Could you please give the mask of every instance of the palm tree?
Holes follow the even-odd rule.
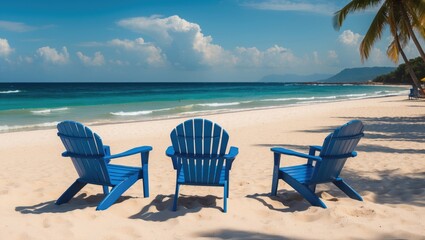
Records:
[[[370,52],[375,42],[382,37],[383,30],[387,24],[390,28],[394,40],[389,47],[387,53],[391,60],[398,62],[398,52],[402,55],[413,81],[416,86],[422,90],[422,88],[416,76],[410,66],[407,58],[402,49],[408,42],[411,37],[414,42],[424,61],[425,61],[425,55],[413,31],[413,27],[419,30],[421,36],[425,37],[424,23],[425,21],[425,0],[420,0],[353,0],[343,8],[335,13],[334,20],[334,28],[339,30],[347,15],[352,12],[361,11],[371,7],[375,7],[382,3],[367,32],[360,45],[360,53],[362,62],[369,57]]]
[[[408,32],[402,35],[408,36],[412,39],[420,54],[425,63],[425,55],[424,51],[419,43],[419,42],[413,29],[415,27],[424,38],[425,30],[422,24],[425,19],[425,1],[421,0],[400,0],[396,1],[392,1],[393,7],[394,10],[398,10],[400,14],[403,30]]]
[[[405,21],[404,16],[407,16],[402,7],[401,1],[388,1],[391,6],[389,13],[388,11],[388,16],[387,20],[390,27],[390,30],[394,38],[387,50],[387,54],[391,60],[397,63],[399,58],[398,55],[399,52],[403,59],[406,64],[406,67],[412,79],[415,86],[423,91],[421,84],[413,70],[403,50],[403,46],[407,45],[409,40],[409,36],[412,36],[413,41],[417,40],[409,24],[411,22]],[[418,50],[421,54],[422,59],[423,59],[425,63],[425,55],[418,42]],[[402,19],[402,21],[398,20]]]

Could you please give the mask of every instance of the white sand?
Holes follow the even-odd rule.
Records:
[[[380,239],[387,238],[425,239],[425,101],[409,101],[402,96],[303,106],[212,115],[205,117],[223,126],[230,134],[230,145],[239,147],[240,153],[235,161],[231,172],[230,195],[228,202],[228,213],[222,213],[222,188],[190,187],[182,185],[177,212],[172,212],[171,208],[175,185],[175,174],[170,161],[164,154],[166,148],[170,145],[169,134],[173,127],[186,119],[177,119],[96,126],[90,126],[112,149],[113,154],[141,145],[153,145],[149,164],[150,198],[143,198],[141,180],[123,194],[119,201],[105,211],[94,211],[102,196],[102,190],[100,186],[88,185],[67,204],[56,206],[54,202],[78,176],[70,160],[60,157],[63,147],[54,129],[0,134],[0,156],[2,168],[0,174],[0,239],[186,239],[190,238],[243,239]],[[364,203],[349,198],[331,184],[319,185],[317,191],[329,209],[312,207],[284,182],[280,180],[278,197],[270,197],[273,156],[269,148],[277,145],[307,152],[307,145],[320,145],[325,137],[333,128],[355,118],[363,121],[366,127],[365,136],[358,145],[358,157],[349,159],[341,176],[364,197]],[[139,155],[113,161],[121,164],[140,165]],[[282,165],[302,164],[305,160],[283,157]]]

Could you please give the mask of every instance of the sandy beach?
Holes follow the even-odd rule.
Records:
[[[113,205],[105,211],[95,211],[96,207],[103,197],[102,188],[94,185],[88,185],[67,204],[58,206],[53,203],[76,178],[77,174],[70,160],[60,155],[64,148],[54,129],[0,134],[0,157],[2,164],[0,175],[0,239],[271,239],[425,239],[425,102],[420,100],[409,101],[406,96],[391,97],[359,100],[211,115],[204,117],[220,124],[230,135],[229,145],[239,147],[240,153],[234,163],[231,173],[230,194],[227,213],[222,212],[222,188],[191,187],[183,185],[176,213],[171,210],[175,184],[175,174],[170,159],[165,156],[165,149],[171,144],[169,136],[171,130],[186,119],[175,119],[117,124],[88,126],[102,137],[104,143],[110,146],[113,154],[138,146],[147,145],[153,146],[149,162],[150,198],[143,198],[141,181],[137,182]],[[321,145],[324,138],[336,127],[352,119],[361,119],[365,126],[365,136],[357,147],[358,157],[349,159],[341,175],[364,198],[363,202],[351,199],[331,184],[318,185],[317,193],[329,208],[313,207],[283,181],[279,182],[278,197],[270,197],[273,161],[272,146],[281,146],[308,153],[308,145]],[[138,155],[113,161],[120,164],[140,166],[140,159]],[[280,166],[302,164],[305,160],[284,156]]]

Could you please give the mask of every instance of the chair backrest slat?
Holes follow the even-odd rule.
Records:
[[[344,166],[348,156],[352,153],[363,135],[364,125],[360,120],[353,120],[349,122],[338,128],[332,133],[327,136],[324,141],[320,155],[322,157],[322,161],[319,163],[317,163],[311,181],[319,183],[320,182],[326,182],[331,181],[339,177],[339,175]]]
[[[195,155],[202,155],[204,154],[203,149],[203,141],[202,143],[203,137],[203,127],[204,129],[203,122],[205,122],[201,119],[195,119],[194,122],[195,141]]]
[[[185,134],[183,124],[180,124],[180,125],[176,127],[177,134],[177,138],[179,145],[179,153],[185,154],[188,153],[187,150],[186,139],[184,138]],[[175,150],[177,151],[176,148]]]
[[[173,158],[173,163],[176,169],[182,169],[184,173],[185,181],[196,184],[196,183],[203,184],[217,184],[220,179],[220,175],[222,170],[225,165],[224,160],[222,157],[225,154],[229,138],[227,132],[218,125],[211,122],[212,121],[201,119],[190,119],[179,125],[174,129],[172,131],[170,135],[173,147],[177,155]]]
[[[89,129],[80,123],[72,121],[65,121],[58,124],[58,135],[62,141],[68,154],[71,158],[73,163],[80,178],[85,181],[92,183],[103,184],[108,185],[110,182],[109,174],[106,165],[106,163],[103,158],[104,154],[104,150],[102,141],[100,137]]]
[[[213,134],[212,139],[212,148],[211,155],[217,155],[219,152],[219,147],[221,136],[222,128],[216,124],[214,124]]]
[[[206,155],[211,154],[211,144],[213,124],[211,121],[206,120],[204,121],[203,142],[204,140],[203,154]]]
[[[191,155],[193,155],[195,154],[194,145],[194,125],[193,121],[186,121],[183,126],[184,126],[185,137],[184,138],[186,142],[187,148],[187,153]]]

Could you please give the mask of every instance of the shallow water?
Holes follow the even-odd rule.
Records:
[[[125,122],[176,117],[186,117],[213,113],[246,110],[251,109],[288,106],[302,104],[309,104],[407,94],[406,89],[402,87],[362,85],[292,84],[270,83],[30,83],[0,83],[0,132],[17,131],[52,127],[62,120],[75,120],[87,123]]]

